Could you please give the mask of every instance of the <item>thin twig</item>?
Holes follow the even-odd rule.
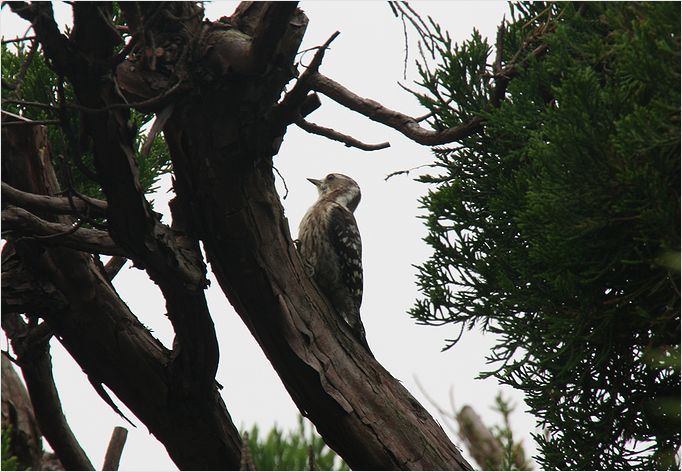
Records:
[[[56,125],[60,124],[60,120],[27,120],[25,121],[21,121],[1,122],[2,126],[22,126],[29,125],[33,126],[38,125]]]
[[[387,175],[384,180],[387,181],[391,178],[398,175],[409,175],[410,172],[424,167],[434,167],[434,165],[432,164],[423,164],[425,165],[420,165],[412,168],[398,171],[395,171]]]
[[[289,190],[286,181],[278,169],[273,165],[273,169],[279,176],[283,183],[285,191],[285,195],[282,198],[285,200],[287,197],[289,193]]]
[[[27,106],[31,106],[48,109],[52,111],[58,111],[58,108],[52,105],[40,102],[21,100],[15,99],[3,98],[2,101],[3,104],[14,104]]]
[[[43,241],[61,238],[70,235],[74,233],[81,227],[83,223],[83,219],[78,219],[71,227],[61,232],[56,233],[47,235],[37,235],[27,236],[21,239],[33,239]]]
[[[36,39],[36,38],[35,34],[34,36],[30,36],[18,37],[14,39],[2,40],[1,43],[3,44],[7,44],[32,40]]]

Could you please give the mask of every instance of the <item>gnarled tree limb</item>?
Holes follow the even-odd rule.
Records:
[[[38,309],[60,341],[93,382],[107,385],[166,447],[171,457],[182,469],[233,469],[239,466],[241,441],[215,385],[198,402],[178,399],[179,382],[173,370],[171,352],[155,339],[130,311],[114,290],[104,272],[90,254],[61,247],[51,247],[35,240],[24,239],[11,241],[30,276],[24,284],[15,279],[7,282],[3,276],[3,309],[20,310],[30,308]],[[59,191],[46,149],[46,130],[42,127],[3,129],[3,177],[10,185],[25,192],[54,194]],[[44,302],[37,306],[23,306],[21,299],[22,288],[29,289],[26,282],[40,291],[36,299]],[[67,217],[58,217],[62,225],[68,223]],[[7,263],[3,260],[3,271]]]
[[[36,211],[43,211],[56,214],[69,214],[73,215],[76,211],[80,214],[87,214],[90,216],[105,216],[107,208],[107,202],[86,196],[80,196],[69,201],[69,198],[33,194],[16,189],[3,181],[1,185],[3,199],[10,204],[29,210]]]
[[[474,117],[468,122],[456,127],[438,131],[434,131],[421,127],[415,118],[390,109],[371,99],[360,97],[335,81],[319,73],[315,73],[308,79],[313,89],[329,97],[338,103],[371,119],[397,130],[410,139],[420,144],[432,146],[453,142],[476,133],[482,129],[484,120],[479,117]]]
[[[59,245],[90,253],[122,256],[126,256],[126,252],[114,243],[107,233],[102,231],[84,228],[78,228],[74,231],[74,226],[46,221],[19,207],[9,206],[2,210],[2,219],[3,231],[11,230],[27,238],[38,236],[36,239],[42,238],[42,243],[53,245]]]

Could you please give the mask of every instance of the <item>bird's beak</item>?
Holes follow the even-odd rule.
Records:
[[[317,187],[319,187],[321,185],[322,181],[317,179],[309,178],[306,179]]]

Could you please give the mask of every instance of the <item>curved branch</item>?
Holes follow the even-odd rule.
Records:
[[[420,126],[415,118],[390,109],[373,100],[359,96],[333,80],[319,73],[315,73],[308,79],[313,89],[327,96],[338,103],[371,119],[397,130],[410,139],[420,144],[432,146],[444,144],[459,140],[472,135],[482,129],[484,120],[480,117],[474,117],[470,121],[459,126],[439,131],[429,130]]]
[[[62,197],[55,197],[24,192],[13,187],[5,182],[1,183],[1,194],[5,201],[16,206],[35,211],[45,211],[57,214],[75,214],[75,212],[86,214],[93,216],[106,216],[107,205],[106,201],[96,199],[82,195],[78,199],[74,199],[70,202],[68,198]]]
[[[377,144],[370,144],[364,143],[350,136],[341,133],[333,129],[324,127],[307,121],[305,119],[301,118],[295,122],[300,128],[312,134],[320,135],[332,140],[340,142],[346,145],[346,147],[353,147],[367,151],[371,151],[384,149],[390,147],[390,142],[385,142]]]
[[[19,207],[10,206],[2,211],[2,220],[3,230],[10,230],[25,234],[27,238],[31,236],[50,237],[49,241],[44,238],[40,241],[46,244],[63,246],[86,252],[122,256],[128,255],[123,249],[116,245],[106,232],[83,228],[73,231],[73,226],[64,224],[50,222],[42,219]]]

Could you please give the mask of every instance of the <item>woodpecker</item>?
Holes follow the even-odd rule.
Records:
[[[299,226],[299,250],[303,260],[307,265],[315,282],[338,314],[342,317],[365,348],[371,353],[365,336],[365,332],[360,316],[360,308],[363,292],[363,278],[361,237],[353,213],[360,202],[361,194],[358,184],[351,178],[342,174],[332,173],[321,180],[308,178],[318,189],[319,196],[316,202],[305,214]]]

